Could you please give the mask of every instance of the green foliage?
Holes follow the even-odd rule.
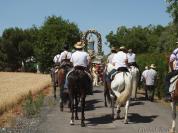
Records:
[[[168,63],[167,65],[168,57],[167,59],[168,55],[169,54],[155,53],[149,53],[145,54],[141,54],[137,55],[137,61],[140,67],[141,71],[143,71],[145,66],[150,66],[151,64],[155,64],[157,68],[156,69],[157,73],[158,71],[158,77],[156,87],[156,94],[160,99],[164,94],[163,95],[164,89],[164,85],[165,75],[167,74],[168,70]]]
[[[48,71],[48,68],[52,66],[53,62],[53,57],[62,50],[64,44],[68,44],[71,47],[73,47],[73,44],[80,39],[79,29],[78,29],[77,25],[74,24],[62,19],[61,17],[51,16],[53,17],[48,17],[45,21],[43,26],[39,29],[38,42],[38,43],[35,48],[35,52],[38,63],[39,61],[41,71],[43,72]]]
[[[44,96],[41,92],[34,100],[31,92],[30,90],[26,100],[25,101],[23,105],[23,109],[24,113],[27,117],[33,117],[37,115],[40,111],[41,106],[42,107],[44,99]]]

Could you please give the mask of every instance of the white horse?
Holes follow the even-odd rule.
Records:
[[[128,123],[128,118],[127,120],[128,114],[129,105],[130,101],[130,98],[132,90],[132,75],[128,72],[118,72],[120,73],[116,74],[114,79],[111,83],[111,88],[116,97],[117,113],[117,119],[121,118],[120,117],[120,107],[123,105],[125,105],[125,117],[124,122],[125,124]],[[114,97],[111,93],[112,103],[112,116],[114,120]],[[108,68],[107,70],[108,72],[112,70],[113,68],[113,67],[110,63],[107,68]]]
[[[137,89],[140,77],[139,69],[137,67],[133,66],[132,65],[129,69],[130,72],[132,76],[132,92],[131,97],[132,99],[136,99],[137,97]]]

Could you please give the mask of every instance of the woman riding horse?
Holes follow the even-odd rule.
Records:
[[[71,62],[72,62],[74,67],[73,70],[68,73],[66,79],[66,83],[69,90],[70,97],[71,103],[71,110],[72,114],[70,124],[73,125],[74,125],[74,109],[75,111],[75,118],[77,121],[78,117],[78,96],[81,100],[81,125],[82,127],[85,126],[84,120],[85,120],[84,114],[85,106],[85,100],[87,93],[92,91],[92,82],[90,74],[88,72],[87,67],[89,66],[90,62],[90,58],[88,54],[89,53],[84,52],[82,48],[86,45],[82,42],[77,42],[74,46],[76,50],[77,51],[73,53],[71,58]]]

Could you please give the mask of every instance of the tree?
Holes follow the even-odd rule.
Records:
[[[80,33],[78,27],[73,23],[71,23],[67,20],[62,19],[62,17],[50,16],[45,21],[43,25],[39,28],[38,41],[35,47],[35,56],[40,66],[41,71],[44,72],[49,70],[47,69],[53,65],[53,57],[62,50],[64,44],[68,44],[71,47],[73,47],[73,44],[78,41],[79,41],[80,37]]]

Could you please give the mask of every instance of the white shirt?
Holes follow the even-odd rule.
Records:
[[[58,55],[54,56],[53,60],[55,64],[56,63],[59,63],[60,54],[56,54]]]
[[[146,78],[146,74],[148,70],[149,69],[147,69],[143,71],[141,77],[141,81],[142,81]]]
[[[88,53],[83,51],[77,51],[73,53],[71,57],[71,60],[70,60],[73,64],[74,68],[76,66],[80,66],[87,67],[89,63],[90,58]]]
[[[146,78],[145,76],[146,80],[146,85],[154,85],[155,83],[156,78],[157,74],[157,72],[153,69],[152,68],[150,69],[146,72]]]
[[[117,52],[114,56],[112,60],[112,64],[114,64],[115,69],[118,69],[120,67],[127,67],[126,63],[125,62],[128,58],[127,59],[127,54],[122,51],[118,51],[120,52]]]
[[[60,62],[65,59],[69,59],[70,61],[71,57],[71,54],[72,56],[71,52],[65,51],[63,51],[60,56],[59,61]]]
[[[112,60],[114,56],[116,53],[111,53],[108,57],[108,58],[107,62],[112,64]]]
[[[131,63],[136,62],[136,58],[135,60],[136,56],[134,53],[127,53],[128,61],[128,63]]]
[[[175,70],[178,70],[178,48],[176,48],[170,56],[169,62],[177,61],[176,62]]]

